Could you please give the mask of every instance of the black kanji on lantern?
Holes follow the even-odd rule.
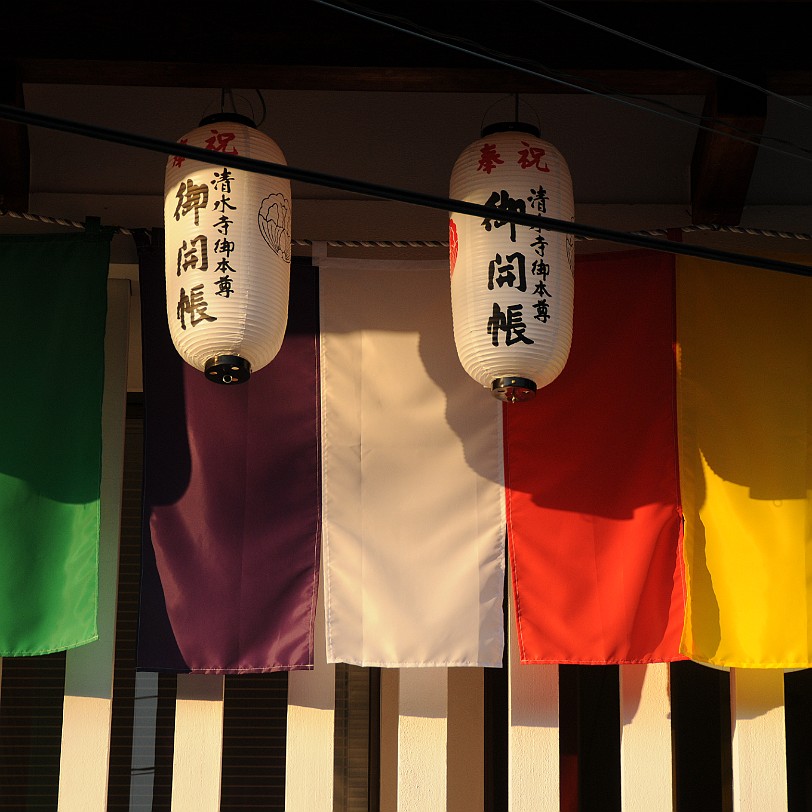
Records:
[[[524,199],[515,199],[511,198],[506,190],[492,192],[485,205],[493,207],[502,211],[524,214],[526,213],[526,207]],[[494,228],[501,228],[504,224],[509,224],[510,228],[510,241],[516,242],[516,228],[515,224],[507,220],[503,220],[491,218],[486,218],[481,222],[487,232]]]
[[[233,220],[230,219],[223,213],[215,224],[215,228],[223,235],[227,235],[230,226],[233,225]]]
[[[235,211],[237,207],[230,204],[230,198],[223,193],[218,201],[217,199],[214,204],[214,210],[224,212],[228,209]]]
[[[494,347],[499,347],[500,332],[504,333],[505,345],[508,346],[520,342],[533,345],[534,341],[525,335],[526,325],[523,320],[521,304],[511,305],[506,308],[506,312],[502,311],[498,303],[494,303],[492,315],[489,319],[487,325],[487,331],[490,336]]]
[[[203,284],[202,283],[193,287],[188,295],[183,287],[180,290],[180,295],[177,307],[177,318],[181,323],[182,329],[186,329],[185,315],[189,316],[190,324],[193,328],[202,321],[213,321],[217,318],[207,313],[208,304],[203,298]]]
[[[541,260],[534,260],[531,265],[531,274],[535,276],[541,276],[545,282],[550,272],[550,265]]]
[[[531,196],[527,197],[527,201],[530,203],[530,207],[536,210],[540,213],[546,213],[548,197],[546,190],[540,185],[537,189],[530,188]]]
[[[234,177],[233,173],[226,167],[224,167],[222,173],[214,172],[214,179],[210,182],[219,192],[228,194],[232,192],[231,184]]]
[[[546,324],[550,317],[549,308],[549,304],[546,299],[541,299],[532,306],[536,309],[536,313],[533,318]]]
[[[181,246],[178,250],[177,261],[177,275],[180,276],[182,271],[185,272],[190,269],[204,272],[208,270],[208,262],[207,239],[205,235],[198,235],[189,241],[183,240]]]
[[[228,256],[235,250],[235,245],[234,241],[226,239],[216,239],[214,249],[215,253],[222,253]]]
[[[219,278],[217,282],[219,289],[215,294],[227,298],[234,292],[231,278],[227,275]]]
[[[526,291],[525,255],[519,252],[506,256],[503,263],[501,254],[497,253],[494,259],[489,262],[488,289],[493,291],[495,282],[500,288],[506,285],[521,291]]]
[[[216,272],[224,274],[233,273],[237,270],[231,266],[228,258],[224,257],[217,262],[216,268]]]
[[[531,244],[535,251],[540,257],[544,257],[545,249],[547,247],[548,243],[540,231],[539,231],[537,235]]]
[[[546,287],[546,277],[537,282],[533,291],[533,295],[540,297],[551,296],[550,292]]]
[[[208,203],[208,187],[204,184],[195,186],[194,179],[190,179],[181,183],[176,194],[178,201],[174,214],[174,218],[179,221],[181,216],[186,216],[190,211],[194,211],[194,219],[195,225],[199,225],[199,211],[206,208]]]

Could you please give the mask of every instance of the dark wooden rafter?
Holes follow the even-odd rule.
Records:
[[[256,88],[270,90],[303,90],[482,93],[486,92],[556,94],[579,93],[578,87],[645,95],[705,95],[713,89],[713,79],[707,73],[694,69],[653,70],[609,69],[571,69],[564,73],[566,84],[507,69],[495,68],[419,67],[409,66],[345,66],[214,63],[39,59],[18,59],[22,81],[28,83],[157,87],[213,87]]]
[[[738,225],[742,216],[766,118],[766,95],[720,78],[714,91],[707,96],[703,113],[703,124],[710,129],[698,131],[691,167],[691,202],[692,220],[693,224]],[[750,143],[729,136],[749,137]]]
[[[277,3],[256,9],[256,14],[218,26],[205,15],[189,15],[185,6],[166,5],[159,21],[142,14],[121,27],[105,5],[94,1],[88,4],[84,26],[75,27],[72,6],[57,6],[44,16],[31,4],[11,4],[5,23],[16,34],[4,44],[4,58],[19,64],[24,82],[93,85],[258,88],[262,89],[568,93],[572,90],[483,59],[483,55],[524,63],[545,73],[548,67],[576,80],[593,81],[606,89],[631,94],[704,95],[710,91],[711,74],[528,0],[356,0],[362,15],[351,16],[313,2]],[[782,73],[799,93],[808,82],[812,59],[806,40],[805,4],[777,0],[752,2],[568,0],[566,11],[707,65],[734,65],[746,54],[757,55],[774,89],[781,93]],[[362,18],[366,14],[426,33],[427,40]],[[781,37],[763,38],[762,27],[769,20],[781,21]]]
[[[30,157],[27,127],[0,119],[0,208],[20,212],[28,212],[30,179]],[[14,66],[0,62],[0,103],[24,108],[23,89],[18,70]]]

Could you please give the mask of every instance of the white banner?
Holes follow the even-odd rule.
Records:
[[[501,404],[465,374],[457,358],[452,333],[448,270],[444,263],[358,261],[351,271],[343,261],[320,260],[321,337],[323,530],[328,661],[370,666],[501,666],[503,642],[504,516]]]

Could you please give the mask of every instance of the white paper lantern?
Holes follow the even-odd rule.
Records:
[[[454,337],[461,362],[467,373],[501,399],[512,402],[533,399],[536,389],[547,385],[557,377],[567,361],[572,337],[574,243],[572,236],[513,224],[507,221],[452,213],[450,223],[451,288]],[[518,212],[571,221],[575,220],[571,179],[565,160],[554,146],[542,140],[533,126],[517,122],[491,125],[483,130],[482,137],[465,149],[453,168],[450,187],[451,198],[492,206],[506,212]]]
[[[182,358],[217,383],[240,383],[270,362],[279,351],[287,324],[291,246],[290,181],[217,165],[216,154],[237,155],[277,163],[286,163],[281,151],[273,140],[259,131],[249,119],[234,114],[219,114],[205,118],[199,127],[181,138],[179,142],[213,151],[212,165],[173,155],[168,159],[165,180],[165,205],[167,314],[172,339]]]

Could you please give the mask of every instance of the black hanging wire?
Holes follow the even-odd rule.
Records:
[[[786,140],[748,131],[716,118],[695,115],[660,100],[643,97],[649,107],[638,102],[639,97],[544,66],[530,60],[507,55],[458,36],[441,34],[404,18],[372,11],[366,7],[349,2],[340,4],[326,0],[310,0],[318,4],[379,25],[462,53],[566,87],[685,125],[733,140],[749,144],[788,157],[812,163],[812,149]],[[715,130],[710,124],[724,124],[724,131]],[[767,142],[791,147],[795,152]]]
[[[190,145],[68,120],[24,110],[0,103],[0,119],[79,135],[174,156],[180,156],[205,163],[347,191],[366,196],[490,219],[497,219],[536,229],[541,229],[578,236],[588,239],[596,239],[669,253],[686,255],[709,260],[812,277],[812,267],[771,259],[717,250],[704,247],[623,232],[535,215],[504,211],[494,207],[377,184],[225,153],[217,153]]]
[[[261,116],[257,124],[257,128],[261,127],[265,120],[267,116],[267,108],[265,100],[261,90],[257,89],[255,91],[259,99],[261,107]]]
[[[628,34],[577,14],[545,0],[529,0],[540,6],[611,35],[618,37],[644,48],[720,77],[811,112],[812,106],[796,99],[791,98],[741,78],[719,70],[647,42]]]

